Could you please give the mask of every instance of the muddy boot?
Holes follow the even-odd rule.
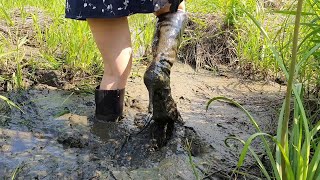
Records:
[[[181,11],[176,11],[178,12],[164,14],[159,16],[157,24],[152,48],[153,56],[153,60],[147,69],[144,75],[144,82],[149,92],[149,112],[153,114],[153,120],[155,121],[155,125],[166,130],[165,131],[157,130],[157,133],[152,133],[161,145],[165,144],[162,141],[169,138],[168,136],[173,133],[167,131],[173,131],[173,126],[174,122],[182,124],[184,123],[177,109],[177,106],[172,97],[170,85],[170,73],[173,65],[177,60],[177,54],[187,18],[186,13]]]
[[[114,122],[121,118],[123,110],[123,105],[124,99],[125,89],[117,90],[100,90],[98,85],[95,91],[96,112],[95,115],[96,115],[96,119],[101,121],[108,122]]]

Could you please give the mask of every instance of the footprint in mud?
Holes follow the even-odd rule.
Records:
[[[213,151],[214,149],[211,144],[206,143],[204,139],[200,137],[197,133],[192,127],[188,127],[184,126],[184,136],[182,137],[184,146],[186,149],[192,156],[197,157],[202,155]]]

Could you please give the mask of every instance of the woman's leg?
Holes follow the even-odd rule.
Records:
[[[104,63],[104,72],[101,84],[100,85],[100,90],[111,90],[124,89],[126,85],[127,79],[130,73],[132,64],[132,53],[131,40],[127,17],[122,18],[106,19],[86,19],[89,25],[98,48],[102,56]]]
[[[96,119],[104,121],[117,121],[122,115],[126,82],[131,70],[132,62],[132,55],[131,40],[127,17],[122,18],[106,19],[87,19],[89,25],[98,48],[102,56],[104,64],[104,74],[100,86],[95,91],[96,113]]]
[[[163,146],[172,135],[175,122],[182,124],[184,123],[181,117],[171,93],[170,80],[171,69],[173,65],[177,60],[177,55],[187,18],[185,11],[185,5],[183,1],[178,8],[177,12],[170,12],[170,5],[156,12],[155,14],[158,18],[152,47],[153,59],[144,75],[144,82],[149,92],[149,112],[152,113],[152,117],[155,122],[153,125],[152,135],[157,141],[158,146]]]

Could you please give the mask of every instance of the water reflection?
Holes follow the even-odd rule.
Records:
[[[117,133],[118,133],[119,129],[119,125],[117,123],[113,122],[107,122],[97,121],[93,121],[93,123],[91,129],[91,133],[99,137],[101,141],[106,142],[108,142],[111,138],[112,140]]]

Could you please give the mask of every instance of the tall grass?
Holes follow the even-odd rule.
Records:
[[[301,57],[308,58],[304,56],[300,56],[299,45],[300,20],[303,14],[309,14],[307,13],[302,13],[304,0],[299,0],[296,6],[296,10],[290,13],[294,15],[295,19],[294,30],[292,37],[293,39],[291,51],[291,57],[289,71],[284,67],[281,68],[287,76],[288,82],[285,101],[284,102],[279,117],[277,134],[276,138],[270,135],[262,132],[259,126],[249,112],[236,102],[224,97],[218,97],[210,100],[207,105],[207,109],[212,102],[218,100],[224,100],[234,104],[245,112],[258,132],[249,137],[247,141],[243,143],[244,147],[241,153],[237,167],[240,168],[243,163],[248,150],[252,153],[254,157],[257,161],[264,175],[268,179],[277,179],[316,180],[320,178],[320,142],[315,136],[320,129],[320,121],[314,125],[310,125],[310,121],[306,115],[305,109],[303,105],[303,86],[299,83],[297,83],[297,70],[299,70],[303,64],[298,62],[303,62]],[[273,171],[268,173],[265,166],[261,161],[256,154],[250,147],[251,142],[257,137],[261,137]],[[283,62],[281,51],[274,49],[274,46],[269,46],[271,47],[277,62]],[[268,37],[266,32],[258,21],[251,15],[247,13],[253,21],[263,33],[264,35]],[[276,146],[276,152],[275,154],[270,150],[272,149],[268,143],[265,137],[272,139]],[[290,119],[290,115],[291,111],[290,107],[292,94],[294,95],[294,106],[293,119]],[[289,127],[292,123],[290,134],[289,131]],[[308,53],[308,56],[312,56],[313,53]],[[288,13],[287,11],[280,13]],[[312,21],[308,26],[313,23]]]
[[[15,56],[0,57],[0,64],[4,65],[5,61],[15,61],[18,67],[13,77],[20,88],[21,76],[21,70],[27,66],[33,66],[39,69],[56,69],[60,70],[69,69],[75,72],[81,72],[95,76],[102,74],[102,65],[101,56],[94,42],[88,26],[86,22],[82,22],[66,19],[64,17],[64,10],[65,0],[49,0],[45,1],[39,0],[18,0],[14,1],[1,1],[0,6],[0,18],[5,20],[7,26],[20,31],[19,27],[24,23],[27,18],[32,18],[33,24],[32,28],[35,33],[34,39],[28,39],[28,41],[36,41],[40,53],[33,55],[37,63],[31,61],[24,64],[19,61],[22,59]],[[143,58],[142,56],[147,56],[150,51],[150,47],[153,36],[155,20],[154,15],[135,15],[129,17],[130,29],[132,33],[133,45],[134,52],[137,54],[134,57],[137,61]],[[9,42],[10,45],[2,50],[7,51],[15,50],[15,46],[10,39],[23,39],[17,33],[13,33],[10,37],[0,36],[0,51],[3,44]],[[15,17],[14,10],[21,11],[23,22],[14,22]],[[43,13],[32,12],[27,12],[32,7],[45,13],[45,17],[42,16]],[[208,4],[202,4],[203,7]],[[45,27],[43,22],[45,19]],[[203,0],[200,2],[207,2]]]
[[[293,39],[295,7],[297,1],[284,1],[285,3],[278,7],[272,9],[264,7],[264,5],[259,1],[251,2],[252,6],[248,6],[248,1],[241,1],[241,3],[237,3],[233,11],[238,13],[232,13],[227,16],[234,22],[235,32],[235,38],[237,42],[237,50],[241,65],[246,70],[251,67],[252,76],[259,74],[256,78],[274,79],[279,78],[286,79],[283,70],[282,65],[288,67],[290,56],[291,58],[291,44]],[[306,93],[312,94],[318,96],[320,95],[319,74],[319,60],[318,62],[319,54],[319,1],[315,0],[307,0],[303,8],[302,13],[300,33],[301,40],[298,45],[298,64],[296,73],[299,74],[297,80],[305,86]],[[257,21],[261,24],[268,36],[265,36],[265,33],[261,32],[259,28],[254,28],[254,22],[238,11],[242,8],[245,8],[247,12],[253,15]],[[274,51],[268,47],[270,47],[270,42],[273,47],[278,49],[282,64],[277,61],[274,61]]]
[[[45,1],[37,0],[18,0],[14,1],[2,1],[0,4],[0,18],[4,19],[8,26],[12,27],[16,27],[22,22],[14,22],[13,9],[19,9],[22,15],[22,19],[32,18],[33,22],[33,29],[36,34],[34,38],[37,42],[40,50],[40,54],[34,54],[32,58],[37,61],[30,61],[25,63],[22,69],[29,65],[41,69],[59,69],[57,70],[69,69],[76,72],[82,72],[89,75],[98,76],[102,74],[102,63],[100,54],[95,45],[87,24],[84,22],[69,20],[64,18],[64,8],[65,0],[49,0]],[[237,51],[241,66],[245,67],[249,64],[253,70],[260,71],[265,78],[269,75],[276,77],[283,75],[277,61],[274,61],[273,51],[268,47],[269,40],[263,36],[258,28],[253,28],[254,23],[247,18],[247,15],[240,9],[244,8],[256,18],[265,28],[274,47],[280,49],[281,55],[284,60],[284,64],[288,64],[287,60],[290,56],[289,45],[292,39],[291,35],[293,31],[292,25],[293,23],[292,12],[294,1],[288,1],[286,6],[287,12],[283,11],[281,16],[275,11],[271,11],[263,7],[263,1],[249,0],[244,1],[236,0],[228,0],[224,1],[212,0],[187,1],[187,10],[191,13],[215,13],[225,16],[225,22],[235,29],[234,36],[237,43]],[[309,58],[298,58],[302,61],[297,72],[301,75],[297,79],[306,86],[306,91],[316,93],[320,91],[319,63],[317,60],[319,57],[319,43],[319,29],[317,25],[319,24],[319,2],[316,0],[308,0],[304,9],[305,12],[302,21],[301,35],[302,33],[305,39],[299,46],[299,50],[306,53],[300,55]],[[136,62],[150,55],[150,47],[154,29],[155,17],[152,15],[134,15],[129,18],[131,33],[132,31],[133,46]],[[25,11],[30,6],[35,7],[44,12],[49,18],[44,29],[41,24],[41,18],[37,13],[30,14]],[[8,39],[0,36],[0,51],[11,51],[14,47],[4,45]],[[5,61],[12,61],[16,58],[9,56],[5,58],[0,58],[0,65]],[[13,32],[12,36],[17,36]],[[17,39],[17,37],[11,37],[10,38]],[[313,38],[313,42],[308,40]],[[307,22],[316,22],[311,24]]]

